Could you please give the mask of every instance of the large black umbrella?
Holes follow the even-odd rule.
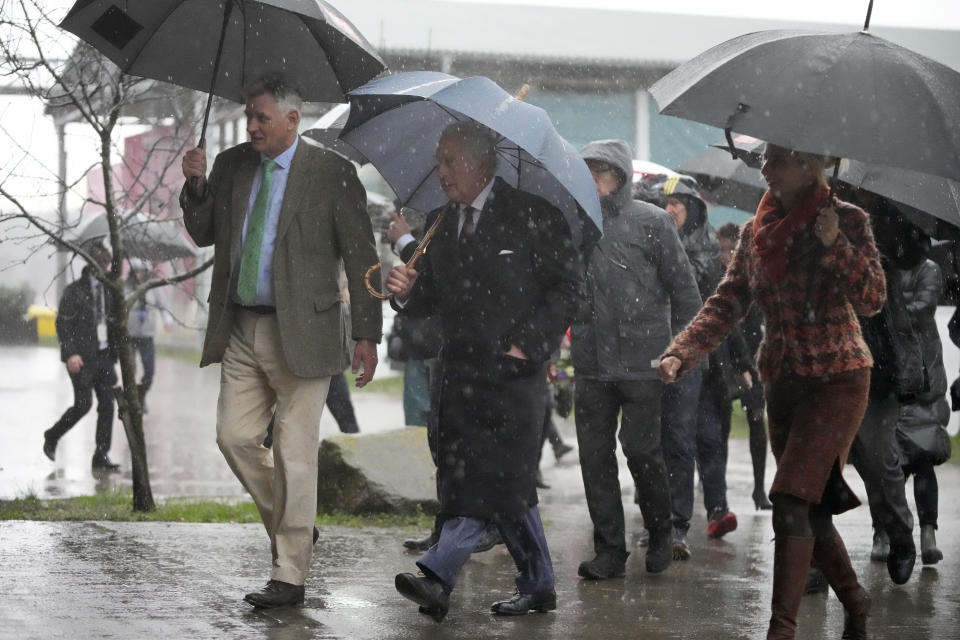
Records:
[[[826,33],[807,31],[764,31],[744,35],[719,44],[670,72],[650,88],[661,112],[751,135],[791,149],[895,166],[960,180],[960,72],[869,33],[867,26],[859,33]]]
[[[384,70],[385,65],[368,42],[342,14],[322,0],[78,0],[59,25],[89,43],[129,74],[164,81],[241,102],[245,85],[268,74],[278,74],[293,85],[306,101],[345,102],[345,92],[366,82]],[[208,98],[201,136],[203,141],[211,104]]]

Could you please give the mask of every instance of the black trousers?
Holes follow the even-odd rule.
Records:
[[[639,494],[639,506],[647,529],[654,530],[670,523],[671,509],[669,480],[661,446],[661,397],[664,386],[658,381],[626,381],[606,382],[578,377],[575,389],[575,417],[581,467],[589,512],[594,526],[594,546],[597,553],[605,552],[622,555],[626,553],[624,515],[616,452],[618,437]]]
[[[894,438],[894,430],[899,414],[899,405],[895,393],[880,397],[871,395],[861,425],[851,448],[850,459],[864,482],[874,527],[884,530],[894,544],[912,539],[913,519],[906,497],[904,472],[901,466]]]
[[[74,393],[74,404],[66,410],[60,419],[44,434],[46,439],[57,441],[73,427],[92,407],[92,396],[96,394],[97,404],[97,422],[94,457],[106,456],[112,444],[112,432],[114,416],[114,396],[113,387],[118,383],[113,361],[106,350],[99,353],[93,362],[85,361],[80,373],[70,375]]]

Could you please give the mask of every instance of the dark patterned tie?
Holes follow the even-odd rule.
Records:
[[[467,242],[474,234],[476,222],[475,217],[476,210],[471,206],[463,207],[464,219],[459,235],[459,241],[463,243]]]

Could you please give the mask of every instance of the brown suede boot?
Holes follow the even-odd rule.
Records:
[[[845,606],[845,622],[842,640],[867,640],[866,628],[870,605],[870,598],[867,592],[859,583],[842,539],[834,527],[832,534],[824,538],[817,538],[814,548],[814,558],[840,602]]]
[[[813,552],[815,539],[811,537],[780,536],[775,539],[773,589],[771,607],[771,617],[766,640],[792,640],[795,636],[797,615],[804,590],[808,570]]]

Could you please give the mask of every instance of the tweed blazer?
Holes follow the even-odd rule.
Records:
[[[886,298],[885,278],[866,213],[852,204],[836,202],[840,231],[835,242],[828,249],[809,231],[801,233],[794,241],[789,253],[786,273],[779,282],[772,282],[761,265],[754,243],[754,218],[746,223],[724,279],[691,323],[679,334],[661,357],[674,356],[681,360],[681,374],[712,351],[743,317],[754,302],[759,306],[764,315],[765,333],[758,353],[758,368],[763,379],[770,382],[786,374],[808,377],[816,377],[873,366],[871,354],[862,337],[857,316],[872,316],[880,311]],[[805,316],[804,309],[809,300],[816,312],[814,322]]]
[[[349,364],[347,320],[338,284],[338,269],[342,260],[349,285],[352,338],[380,342],[382,331],[382,303],[368,294],[362,282],[365,269],[378,262],[371,222],[366,211],[366,195],[352,165],[340,156],[301,138],[293,157],[279,217],[273,260],[273,281],[280,338],[286,363],[297,377],[320,377],[341,373]],[[262,157],[248,142],[221,152],[216,158],[202,199],[194,200],[185,186],[180,198],[186,229],[198,246],[215,246],[215,256],[209,301],[209,315],[200,366],[221,361],[229,339],[237,306],[231,300],[229,289],[239,265],[244,220],[253,182]]]

